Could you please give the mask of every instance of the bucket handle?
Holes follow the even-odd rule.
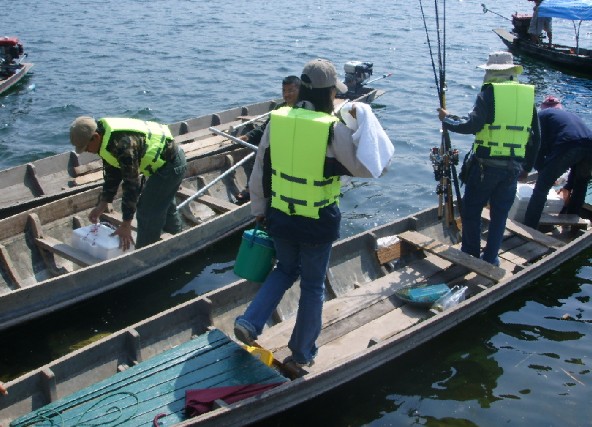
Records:
[[[256,221],[254,230],[253,231],[252,235],[249,241],[249,246],[251,249],[254,245],[257,232],[260,228],[260,224],[262,224],[258,221]]]

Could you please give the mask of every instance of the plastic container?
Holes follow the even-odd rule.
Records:
[[[71,242],[73,247],[89,254],[97,258],[104,260],[112,258],[124,253],[119,247],[119,236],[112,236],[114,229],[107,225],[102,224],[93,224],[73,230]],[[134,250],[133,247],[129,249]]]
[[[509,213],[508,217],[516,221],[522,222],[524,219],[524,215],[534,188],[534,184],[518,183],[515,199]],[[560,212],[563,206],[563,202],[557,193],[555,188],[551,188],[549,191],[543,212],[550,214],[556,214]]]
[[[461,286],[456,285],[450,291],[436,301],[434,303],[432,307],[435,310],[441,312],[446,310],[457,305],[461,302],[465,300],[466,296],[467,286]]]
[[[240,277],[255,282],[263,282],[274,266],[275,251],[273,241],[264,231],[257,228],[244,231],[241,243],[234,267],[234,273]]]

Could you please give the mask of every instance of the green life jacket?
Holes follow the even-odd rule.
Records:
[[[473,150],[476,151],[478,146],[489,148],[491,157],[512,157],[525,158],[526,148],[530,133],[533,115],[534,95],[534,86],[511,82],[491,83],[494,93],[494,123],[486,124],[483,129],[476,134]]]
[[[107,145],[113,132],[126,131],[144,134],[146,141],[146,151],[140,161],[139,170],[144,176],[148,177],[154,173],[167,162],[160,156],[166,147],[168,141],[174,139],[168,127],[156,122],[125,118],[104,118],[98,121],[102,124],[105,131],[98,154],[110,165],[119,168],[120,166],[118,160],[107,149]]]
[[[328,114],[300,108],[283,107],[271,113],[270,126],[270,147],[272,171],[272,191],[271,206],[289,215],[297,215],[319,219],[319,209],[334,203],[338,203],[341,188],[339,177],[335,176],[326,179],[323,174],[330,129],[337,118]]]

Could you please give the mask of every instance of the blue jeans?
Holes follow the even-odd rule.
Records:
[[[136,218],[137,222],[137,229],[136,248],[144,247],[159,240],[162,231],[175,234],[182,230],[182,224],[180,216],[176,209],[175,200],[176,193],[184,177],[187,167],[184,151],[179,148],[177,156],[159,169],[147,179],[137,204]]]
[[[467,182],[462,207],[462,245],[461,250],[475,257],[480,257],[481,221],[482,208],[489,202],[490,206],[490,221],[488,230],[487,241],[482,258],[489,263],[496,264],[498,260],[498,253],[502,243],[505,226],[509,211],[514,201],[517,185],[517,179],[520,171],[514,168],[483,166],[478,164],[471,168]]]
[[[255,339],[260,334],[272,313],[280,302],[284,294],[295,282],[300,275],[300,296],[295,325],[288,346],[295,361],[299,363],[309,363],[317,354],[316,340],[320,333],[322,325],[322,309],[324,298],[324,285],[332,244],[314,244],[300,243],[282,239],[274,238],[274,242],[278,263],[268,277],[243,315],[238,317],[236,321],[247,329]]]
[[[578,214],[584,202],[591,173],[592,163],[592,149],[582,146],[575,146],[556,156],[551,156],[546,160],[544,165],[539,172],[533,193],[530,199],[525,213],[524,224],[533,228],[537,227],[546,202],[548,193],[558,178],[569,169],[572,168],[572,172],[575,176],[573,187],[568,205],[566,206],[565,213],[572,214]]]

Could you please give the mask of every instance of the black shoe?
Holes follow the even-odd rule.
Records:
[[[303,368],[310,367],[314,365],[314,360],[309,361],[311,362],[302,363],[295,361],[292,356],[289,356],[282,362],[283,368],[291,379],[299,378],[303,376],[309,372]]]
[[[255,339],[248,330],[247,328],[246,328],[242,325],[238,323],[235,323],[234,328],[234,334],[237,339],[243,343],[247,345],[251,346],[255,343]]]

